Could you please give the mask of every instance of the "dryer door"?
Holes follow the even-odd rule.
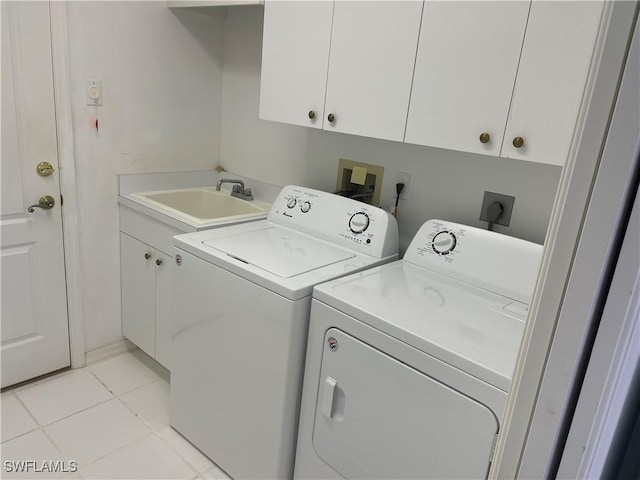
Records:
[[[333,328],[326,331],[313,437],[314,449],[321,459],[346,478],[483,478],[487,476],[494,439],[498,429],[498,422],[492,411],[485,406],[337,329]]]

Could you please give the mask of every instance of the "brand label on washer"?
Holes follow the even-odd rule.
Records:
[[[333,337],[329,337],[328,340],[328,345],[331,351],[335,351],[337,350],[339,345],[337,339]]]

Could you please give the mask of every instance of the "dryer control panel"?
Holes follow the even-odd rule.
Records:
[[[428,220],[419,230],[413,239],[404,257],[405,261],[436,271],[457,279],[525,303],[529,303],[536,281],[542,253],[542,246],[537,244],[498,233],[442,220]]]
[[[331,193],[298,186],[288,186],[283,188],[271,209],[268,220],[274,223],[301,231],[327,241],[350,248],[359,252],[382,258],[399,254],[398,231],[396,219],[382,209]]]

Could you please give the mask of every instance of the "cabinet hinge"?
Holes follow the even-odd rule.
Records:
[[[64,205],[64,201],[62,193],[60,196],[60,205],[62,206]]]

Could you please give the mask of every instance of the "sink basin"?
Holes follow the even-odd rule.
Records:
[[[156,191],[129,194],[131,198],[143,204],[180,218],[187,217],[188,220],[197,224],[216,223],[266,217],[271,205],[258,201],[248,201],[229,196],[229,191],[216,191],[212,189],[198,188],[189,189]]]

